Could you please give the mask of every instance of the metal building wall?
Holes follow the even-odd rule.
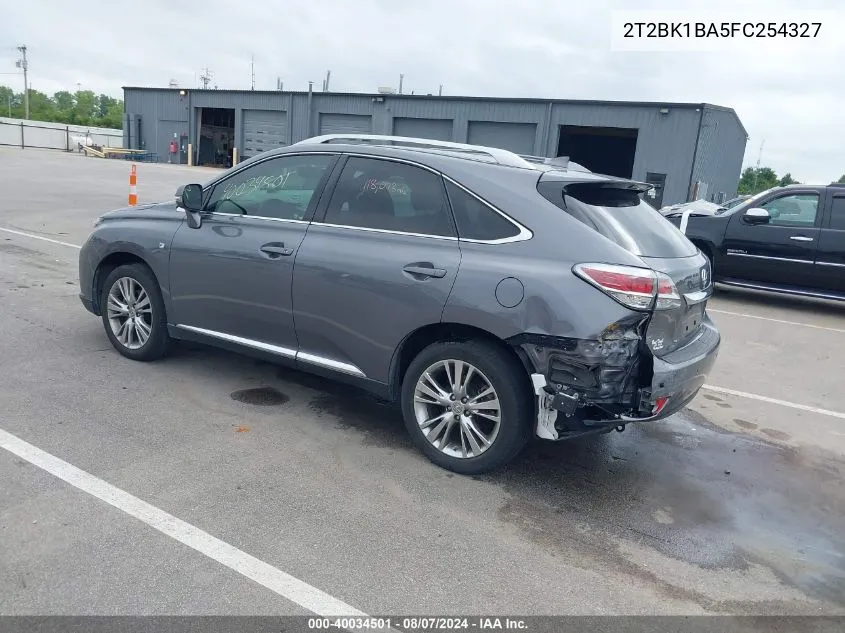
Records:
[[[632,175],[632,179],[645,181],[648,172],[667,174],[663,198],[664,205],[685,201],[687,197],[699,116],[695,109],[681,108],[669,108],[668,114],[661,114],[659,106],[586,105],[563,103],[552,106],[548,144],[544,149],[544,155],[554,155],[557,148],[560,126],[571,125],[628,128],[638,128],[637,144]]]
[[[551,156],[556,153],[561,125],[637,128],[638,136],[633,172],[634,179],[645,180],[648,172],[667,174],[663,205],[688,200],[691,182],[698,179],[708,183],[709,192],[723,191],[730,196],[735,191],[745,147],[744,130],[733,112],[722,108],[699,107],[693,104],[652,104],[468,98],[425,96],[254,91],[188,90],[182,97],[177,89],[149,89],[125,88],[126,114],[142,116],[141,135],[146,148],[157,152],[166,160],[168,139],[176,129],[188,131],[190,111],[193,130],[192,138],[196,138],[201,107],[224,107],[235,109],[235,142],[242,156],[244,149],[244,110],[282,111],[286,113],[287,139],[292,143],[317,135],[322,114],[349,114],[370,117],[372,133],[393,134],[395,127],[394,119],[438,119],[452,122],[452,141],[467,142],[470,122],[530,123],[536,126],[533,154]],[[701,138],[696,146],[699,124],[703,125]]]
[[[733,112],[718,107],[704,107],[701,130],[698,146],[695,152],[695,163],[692,174],[692,183],[699,182],[699,197],[718,203],[735,197],[747,143],[747,133]]]

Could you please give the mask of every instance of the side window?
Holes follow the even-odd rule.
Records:
[[[811,227],[815,225],[818,208],[819,198],[818,194],[811,194],[807,193],[782,196],[761,205],[765,209],[769,212],[771,219],[769,225],[792,227]]]
[[[484,240],[497,240],[515,236],[519,234],[520,229],[511,222],[482,202],[459,187],[447,181],[447,188],[449,200],[455,217],[459,237],[463,239]]]
[[[316,189],[334,157],[334,155],[320,155],[284,156],[259,163],[240,172],[216,185],[205,209],[211,212],[248,215],[268,218],[302,220]]]
[[[831,215],[830,228],[832,229],[845,230],[845,196],[838,196],[833,198],[831,210]]]
[[[455,236],[452,218],[445,200],[441,176],[411,165],[385,160],[351,157],[345,166],[332,196],[325,218],[325,223],[439,236]]]

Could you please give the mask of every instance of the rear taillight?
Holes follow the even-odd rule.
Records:
[[[655,309],[660,310],[665,310],[674,309],[682,306],[682,300],[672,279],[664,273],[657,272],[658,282],[658,295]]]
[[[598,263],[578,264],[572,268],[575,274],[627,307],[637,310],[657,309],[662,310],[675,308],[681,306],[681,298],[674,283],[667,275],[649,269]]]

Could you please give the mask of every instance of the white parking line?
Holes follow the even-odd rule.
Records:
[[[74,244],[49,238],[24,232],[1,227],[0,226],[0,231],[30,238],[44,241],[73,248],[80,249],[81,246]]]
[[[735,312],[710,308],[708,307],[707,312],[710,313],[724,314],[734,316],[754,319],[795,326],[800,326],[815,329],[845,334],[845,329],[836,328],[821,326],[800,322],[778,319],[756,315]]]
[[[804,405],[760,395],[705,384],[702,388],[713,392],[745,398],[782,406],[790,408],[833,417],[843,419],[845,419],[845,413]]]
[[[334,597],[282,571],[126,492],[0,429],[0,446],[10,452],[77,488],[137,519],[168,536],[258,583],[282,597],[318,615],[329,615],[367,617],[367,615]]]

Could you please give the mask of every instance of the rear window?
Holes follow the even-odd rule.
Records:
[[[569,184],[564,187],[563,183],[542,182],[537,186],[540,193],[560,208],[606,237],[638,256],[668,258],[693,256],[698,251],[682,233],[656,210],[643,200],[639,193],[625,189],[604,187],[593,184]]]

